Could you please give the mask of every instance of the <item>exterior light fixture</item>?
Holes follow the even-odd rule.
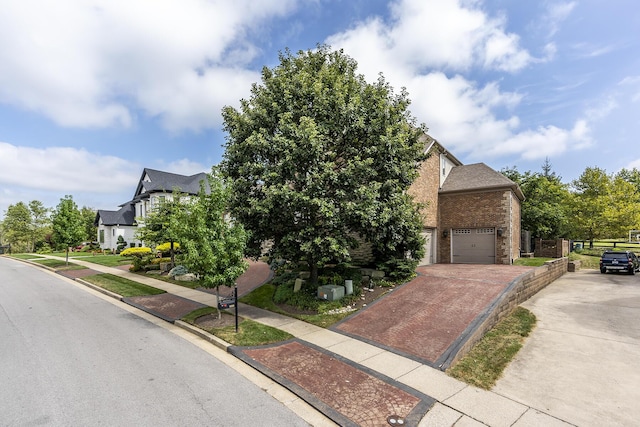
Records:
[[[442,235],[443,238],[447,238],[449,233],[448,230],[443,230]]]
[[[503,229],[501,228],[497,228],[496,233],[497,231],[497,236],[500,237],[502,237],[503,233]]]

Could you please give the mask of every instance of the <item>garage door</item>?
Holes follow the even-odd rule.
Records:
[[[495,228],[480,228],[472,229],[452,229],[452,263],[459,263],[490,264],[495,264]]]

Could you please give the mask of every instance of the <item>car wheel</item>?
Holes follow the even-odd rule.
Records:
[[[606,272],[606,269],[602,268],[601,270],[600,268],[600,272],[603,274],[607,273]]]

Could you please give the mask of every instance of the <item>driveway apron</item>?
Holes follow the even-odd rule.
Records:
[[[531,267],[501,265],[438,264],[418,268],[418,276],[408,283],[397,288],[370,306],[333,327],[337,331],[435,367],[439,366],[448,349],[472,330],[474,321],[480,317],[485,311],[517,277],[531,270]]]

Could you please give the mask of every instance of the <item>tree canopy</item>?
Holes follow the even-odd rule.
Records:
[[[2,229],[3,240],[12,245],[12,250],[17,252],[24,251],[34,251],[44,241],[45,235],[50,229],[49,209],[45,208],[41,201],[33,200],[27,204],[20,202],[8,207],[3,220],[0,226]]]
[[[313,283],[317,278],[317,269],[325,263],[350,260],[349,250],[357,245],[357,234],[373,243],[381,262],[408,253],[417,260],[422,256],[421,223],[417,207],[405,192],[417,176],[419,162],[424,159],[424,145],[420,139],[427,128],[417,125],[407,109],[410,102],[404,89],[397,95],[381,75],[374,84],[367,83],[362,75],[356,74],[357,63],[341,51],[330,51],[329,46],[320,46],[314,51],[302,51],[295,55],[288,51],[280,54],[280,64],[274,68],[263,68],[261,84],[252,85],[250,100],[241,100],[240,111],[228,106],[223,109],[224,128],[227,133],[226,151],[221,167],[231,186],[230,211],[250,233],[250,255],[259,256],[263,241],[273,242],[269,257],[308,262]]]
[[[518,184],[526,197],[521,206],[521,219],[522,229],[530,231],[532,236],[548,239],[567,237],[569,232],[569,207],[570,193],[567,185],[562,183],[557,175],[551,171],[550,163],[547,158],[541,173],[528,171],[524,173],[518,172],[516,168],[503,169],[501,172],[510,179]]]
[[[222,285],[233,287],[238,277],[245,271],[248,266],[244,258],[247,236],[245,231],[240,223],[231,221],[226,218],[229,188],[225,186],[222,179],[214,174],[208,175],[210,191],[206,190],[204,183],[201,183],[201,188],[197,197],[183,204],[184,209],[171,212],[179,225],[176,235],[176,239],[180,244],[183,252],[181,260],[189,271],[198,275],[203,286],[209,288],[218,288]]]
[[[85,230],[82,215],[79,210],[71,195],[68,195],[61,199],[52,216],[53,234],[53,239],[56,244],[65,247],[66,255],[66,261],[68,264],[68,255],[69,247],[78,245],[85,237]]]

